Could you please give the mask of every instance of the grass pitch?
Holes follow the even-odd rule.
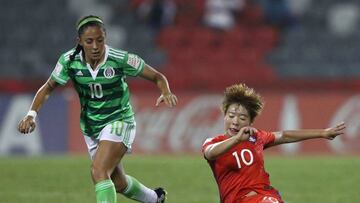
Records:
[[[87,156],[48,156],[44,157],[0,157],[0,203],[90,203],[95,202],[94,188],[90,176],[90,161]],[[349,157],[342,156],[338,157],[283,157],[269,156],[265,159],[267,171],[270,175],[272,185],[280,191],[286,203],[349,203],[360,202],[360,158],[355,156]],[[217,188],[209,167],[201,155],[187,156],[152,156],[128,155],[124,161],[124,166],[127,173],[135,177],[149,187],[163,186],[168,190],[168,196],[167,203],[214,203],[219,202]],[[119,195],[118,203],[129,203],[134,201],[128,200]]]

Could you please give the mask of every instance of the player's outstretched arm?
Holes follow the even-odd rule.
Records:
[[[140,72],[140,77],[144,78],[151,81],[155,83],[159,89],[161,93],[160,97],[158,98],[156,102],[156,106],[163,102],[168,106],[171,107],[177,106],[176,105],[178,101],[176,96],[171,92],[167,78],[161,73],[156,70],[150,66],[146,64],[145,65],[144,69],[141,74]]]
[[[226,140],[210,145],[204,150],[204,154],[205,158],[209,160],[213,160],[225,153],[237,144],[243,141],[249,140],[249,136],[253,135],[253,134],[258,131],[254,128],[252,127],[242,127],[239,132],[235,135]]]
[[[50,78],[49,78],[45,84],[41,87],[40,87],[35,96],[31,105],[29,113],[19,122],[18,127],[19,132],[25,134],[33,132],[36,126],[35,122],[35,118],[37,113],[40,109],[43,103],[47,100],[51,93],[58,85],[55,81]]]
[[[323,138],[331,140],[340,135],[344,134],[344,131],[346,127],[344,122],[341,122],[334,126],[329,128],[323,129],[318,129],[298,130],[287,130],[280,132],[275,132],[275,140],[273,144],[271,146],[287,143],[298,142],[304,140],[318,138]]]

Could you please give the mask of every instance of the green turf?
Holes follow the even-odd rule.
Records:
[[[0,203],[88,203],[95,202],[94,189],[89,175],[90,162],[86,156],[52,156],[48,157],[22,157],[0,158]],[[360,202],[360,158],[356,157],[266,157],[266,167],[271,176],[272,185],[279,189],[286,203],[348,203]],[[126,171],[150,187],[164,186],[169,194],[167,203],[219,203],[217,189],[210,170],[201,156],[148,156],[130,155],[125,158],[124,163]],[[118,203],[128,203],[133,202],[119,196]]]

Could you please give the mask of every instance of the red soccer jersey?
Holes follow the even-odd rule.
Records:
[[[256,193],[277,197],[280,201],[281,199],[276,190],[270,186],[269,176],[264,168],[263,151],[267,144],[274,142],[275,137],[272,133],[263,131],[258,131],[246,141],[244,141],[233,147],[227,152],[214,160],[208,161],[218,185],[220,197],[222,203],[233,203],[240,202],[243,197],[251,191],[258,192]],[[203,145],[202,150],[204,154],[205,149],[213,144],[223,141],[230,137],[224,135],[220,135],[213,138],[207,139]]]

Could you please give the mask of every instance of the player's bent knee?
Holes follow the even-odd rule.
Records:
[[[99,167],[95,165],[92,165],[91,168],[91,174],[95,182],[98,182],[104,180],[109,179],[110,176],[109,175],[106,170],[106,169],[102,168],[104,167]]]

